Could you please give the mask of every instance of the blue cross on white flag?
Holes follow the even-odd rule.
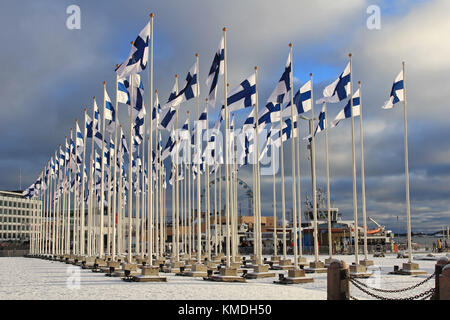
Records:
[[[86,132],[86,138],[92,138],[93,136],[93,123],[91,118],[86,114],[85,120]]]
[[[350,107],[351,107],[350,103],[350,99],[345,107],[339,112],[335,118],[331,123],[330,127],[332,128],[337,126],[340,121],[347,118],[351,118],[351,112]],[[353,116],[355,117],[360,115],[360,89],[358,89],[354,94],[352,98],[353,102]]]
[[[76,141],[77,153],[80,154],[83,150],[84,145],[83,136],[78,124],[77,122],[76,125]]]
[[[129,81],[126,79],[118,79],[117,102],[120,103],[126,104],[130,104],[130,95],[128,89],[130,86]]]
[[[310,79],[309,81],[304,84],[297,92],[294,97],[294,104],[296,107],[296,112],[294,112],[294,115],[301,114],[311,110],[312,100],[312,83]],[[289,103],[283,111],[283,116],[290,116],[291,112],[290,107],[290,101]]]
[[[198,74],[197,63],[194,64],[190,69],[186,77],[186,83],[183,89],[176,94],[176,96],[171,95],[167,103],[165,104],[164,109],[171,106],[175,107],[182,103],[182,102],[187,101],[193,98],[198,96],[199,92],[198,78]]]
[[[290,82],[290,78],[292,69],[291,58],[289,53],[285,66],[285,69],[277,84],[276,88],[273,91],[268,99],[267,103],[273,102],[274,106],[275,104],[280,103],[284,104],[290,100],[289,92],[291,89]]]
[[[318,99],[315,104],[320,104],[324,102],[331,103],[335,103],[343,100],[351,94],[350,89],[350,61],[341,75],[332,83],[326,87],[323,91],[323,98]]]
[[[218,50],[215,55],[205,84],[209,87],[208,103],[213,107],[215,106],[216,97],[217,91],[217,86],[219,75],[222,75],[224,72],[224,37],[222,37],[219,46]]]
[[[228,110],[231,113],[240,110],[244,108],[253,106],[256,102],[256,74],[254,73],[240,84],[240,85],[235,88],[229,93],[227,98]]]
[[[404,80],[403,69],[397,76],[395,79],[391,92],[390,99],[386,101],[382,108],[385,109],[389,109],[393,108],[394,104],[395,104],[401,101],[404,101]]]
[[[139,34],[135,41],[133,43],[129,56],[116,70],[117,76],[120,78],[125,78],[132,74],[136,74],[140,72],[145,69],[148,61],[148,51],[150,35],[150,21]]]
[[[104,114],[105,120],[105,126],[107,131],[111,133],[115,131],[115,120],[116,116],[115,109],[108,94],[106,90],[105,91],[105,116]]]

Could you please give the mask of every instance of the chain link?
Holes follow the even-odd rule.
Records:
[[[353,285],[361,291],[365,293],[370,296],[374,297],[381,300],[414,300],[420,298],[424,298],[420,300],[424,300],[430,297],[434,292],[434,288],[430,288],[430,289],[418,294],[414,296],[403,298],[388,298],[378,295],[367,290],[356,282],[353,280],[356,280],[352,278],[350,280]]]
[[[356,283],[368,289],[380,292],[387,293],[397,293],[406,291],[414,289],[422,285],[432,279],[435,275],[435,273],[434,273],[422,281],[410,287],[405,288],[401,289],[397,289],[393,290],[382,289],[371,287],[370,287],[366,284],[360,281],[355,278],[351,278],[352,283]]]

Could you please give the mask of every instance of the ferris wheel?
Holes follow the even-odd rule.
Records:
[[[248,216],[253,216],[253,193],[252,189],[246,182],[241,179],[237,178],[237,206],[239,215],[245,215],[246,211]],[[214,211],[214,189],[216,184],[217,196],[219,198],[219,184],[222,183],[222,197],[224,196],[225,184],[225,176],[221,176],[223,177],[212,178],[209,183],[210,197],[211,210]],[[202,187],[201,196],[202,202],[206,200],[206,189]],[[225,207],[224,199],[222,198],[221,204],[223,208],[218,208],[219,211]],[[219,206],[219,199],[217,198],[217,206]]]

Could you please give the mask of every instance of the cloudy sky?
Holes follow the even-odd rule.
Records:
[[[288,43],[293,42],[295,90],[314,73],[314,96],[320,98],[323,88],[341,73],[348,60],[348,52],[353,54],[353,79],[362,81],[367,209],[367,214],[395,231],[404,232],[406,228],[403,141],[403,115],[401,103],[391,110],[382,110],[381,106],[388,98],[393,80],[401,68],[402,61],[406,61],[406,83],[408,103],[408,125],[412,231],[435,231],[450,224],[450,134],[448,102],[450,98],[450,45],[446,44],[450,36],[449,1],[400,0],[395,2],[379,0],[306,1],[292,0],[276,1],[260,0],[218,1],[214,0],[94,1],[3,0],[0,4],[0,59],[3,63],[0,84],[0,190],[17,190],[20,186],[25,188],[33,182],[77,119],[82,120],[84,107],[92,111],[92,96],[102,97],[102,82],[106,81],[110,96],[114,97],[114,65],[122,62],[128,54],[130,43],[147,22],[149,12],[155,13],[155,55],[154,78],[161,100],[166,101],[176,73],[183,79],[199,52],[202,99],[206,97],[207,89],[204,82],[223,27],[227,26],[228,72],[230,87],[236,86],[258,66],[259,99],[261,104],[268,98],[283,70],[288,53]],[[350,121],[345,120],[329,132],[331,199],[347,220],[352,218],[352,181]],[[318,187],[325,187],[324,135],[318,135],[316,140]],[[301,145],[302,197],[311,191],[310,167],[305,143]],[[74,3],[81,8],[81,30],[66,29],[66,8]],[[272,176],[264,176],[262,190],[263,214],[272,215]],[[381,29],[372,31],[367,26],[369,5],[378,5],[381,13]],[[287,208],[291,208],[290,150],[288,142],[285,147]],[[359,138],[359,119],[356,128],[359,215],[361,215]],[[334,117],[345,104],[328,105],[329,118]],[[126,107],[119,111],[121,123],[127,123]],[[249,170],[241,170],[242,179],[251,184]],[[307,122],[301,124],[301,136],[307,135]],[[181,108],[194,111],[194,103],[187,103]],[[248,111],[237,114],[238,122],[246,118]],[[281,179],[278,174],[276,188],[280,190]],[[212,110],[210,118],[214,118],[218,110]],[[218,95],[222,100],[223,94],[219,89]]]

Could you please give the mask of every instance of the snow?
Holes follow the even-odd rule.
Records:
[[[278,277],[247,280],[247,283],[232,283],[205,281],[201,278],[184,277],[176,276],[172,273],[160,274],[167,277],[167,282],[150,282],[140,283],[126,282],[114,277],[107,277],[102,273],[94,273],[90,270],[59,262],[21,257],[15,258],[0,258],[0,300],[19,299],[88,299],[135,299],[170,300],[175,299],[188,300],[192,299],[239,300],[322,300],[326,298],[327,273],[306,275],[313,278],[315,282],[292,285],[279,285],[273,283]],[[389,275],[395,264],[400,266],[408,259],[399,259],[394,255],[388,255],[383,258],[368,257],[374,261],[375,266],[369,267],[369,270],[378,270],[372,278],[360,280],[373,287],[379,287],[385,289],[397,289],[411,286],[425,279],[429,275],[411,276]],[[399,294],[381,294],[382,296],[397,297],[411,296],[424,291],[434,286],[434,278],[416,289]],[[435,261],[417,261],[421,270],[425,270],[430,274],[434,272]],[[351,295],[361,299],[370,299],[372,298],[351,285]],[[354,256],[338,255],[333,257],[345,261],[349,266],[354,260]],[[79,285],[72,281],[78,273]],[[313,256],[305,256],[308,261],[313,261]],[[272,271],[277,274],[282,272],[287,276],[287,271]],[[324,261],[327,256],[320,256],[320,260]]]

